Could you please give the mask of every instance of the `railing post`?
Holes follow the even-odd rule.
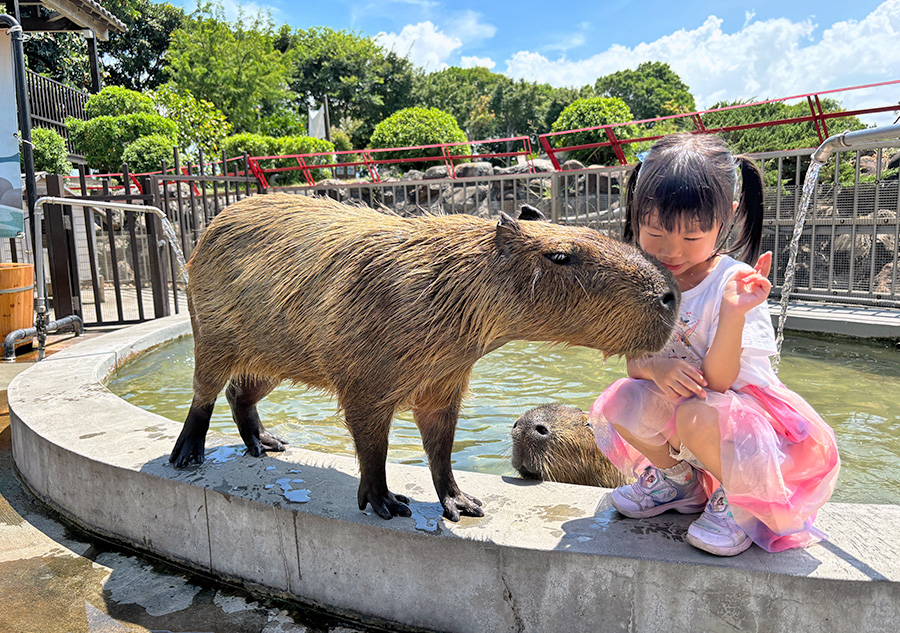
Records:
[[[146,224],[148,239],[148,250],[150,269],[150,279],[154,308],[154,316],[158,318],[171,315],[168,300],[168,277],[166,271],[166,253],[168,245],[160,219],[154,213],[145,213]],[[142,182],[142,189],[146,192],[152,192],[151,205],[162,209],[158,186],[148,177],[143,177]]]
[[[54,312],[57,319],[74,314],[81,316],[81,307],[73,290],[73,282],[70,264],[70,249],[69,242],[72,229],[71,215],[66,215],[62,205],[46,205],[44,227],[49,254],[50,266],[50,274]],[[61,176],[49,174],[46,178],[48,195],[58,197],[65,195]],[[38,252],[35,257],[43,257]]]
[[[559,222],[560,212],[561,182],[560,174],[557,170],[551,173],[551,222],[555,224]]]

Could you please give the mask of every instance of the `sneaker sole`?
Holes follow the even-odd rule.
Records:
[[[693,534],[688,533],[685,538],[689,544],[696,548],[718,556],[725,557],[734,556],[747,550],[752,544],[752,539],[748,538],[740,544],[729,547],[722,547],[707,543],[694,536]]]
[[[698,514],[703,512],[706,506],[707,500],[698,500],[684,499],[657,506],[643,510],[633,510],[620,508],[616,501],[615,497],[611,495],[610,500],[612,506],[620,513],[629,518],[648,518],[662,514],[668,511],[675,511],[684,514]]]

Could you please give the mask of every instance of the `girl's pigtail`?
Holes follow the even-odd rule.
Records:
[[[734,252],[742,248],[741,260],[751,265],[755,265],[759,252],[761,241],[763,222],[763,177],[755,162],[746,156],[737,156],[740,168],[742,181],[742,190],[737,211],[737,216],[743,219],[741,233],[737,241],[734,245]]]
[[[642,163],[639,161],[630,174],[626,183],[625,202],[625,220],[623,232],[623,241],[629,244],[635,244],[637,241],[632,220],[634,194],[639,173]]]

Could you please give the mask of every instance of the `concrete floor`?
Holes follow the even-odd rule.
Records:
[[[0,597],[0,631],[13,633],[129,633],[137,632],[202,633],[348,633],[381,630],[341,621],[326,615],[250,595],[247,591],[204,578],[110,544],[76,530],[61,522],[56,514],[27,491],[14,473],[6,387],[12,378],[35,362],[36,352],[21,352],[16,363],[0,364]],[[66,334],[50,337],[48,356],[82,339]],[[90,330],[86,336],[92,338],[109,330]]]

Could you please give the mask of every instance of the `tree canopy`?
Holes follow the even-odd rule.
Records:
[[[650,119],[680,113],[692,112],[696,110],[695,100],[688,87],[674,71],[665,62],[644,62],[635,70],[626,69],[601,77],[596,81],[595,88],[598,95],[618,98],[625,102],[637,120]]]
[[[171,44],[168,50],[166,71],[177,92],[189,92],[197,99],[207,101],[223,112],[238,130],[256,131],[258,122],[266,114],[284,107],[292,99],[287,90],[291,59],[289,53],[281,53],[274,45],[275,36],[271,20],[257,16],[242,16],[233,24],[226,21],[222,5],[203,4],[172,35]]]

